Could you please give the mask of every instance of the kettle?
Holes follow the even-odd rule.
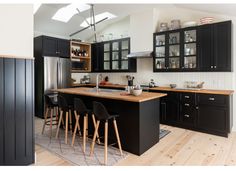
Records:
[[[156,87],[156,85],[153,79],[151,79],[149,84],[149,88]]]

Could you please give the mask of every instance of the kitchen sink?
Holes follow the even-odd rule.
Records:
[[[120,92],[123,90],[111,89],[99,88],[99,92]],[[94,88],[92,89],[86,90],[84,91],[91,92],[96,92],[98,91]]]

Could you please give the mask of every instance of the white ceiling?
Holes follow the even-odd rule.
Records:
[[[133,13],[138,12],[144,10],[155,8],[161,8],[175,6],[175,7],[191,9],[200,11],[216,13],[226,15],[236,16],[236,4],[216,4],[218,5],[210,4],[176,4],[174,5],[168,4],[169,5],[161,4],[107,4],[95,4],[94,8],[95,10],[95,15],[104,12],[109,12],[114,14],[119,17],[114,19],[105,21],[97,25],[97,31],[101,30],[110,24],[116,22]],[[83,15],[85,18],[89,17],[89,10],[85,11],[80,14],[73,16],[69,22],[65,23],[57,21],[51,19],[58,9],[68,4],[43,4],[34,16],[34,30],[44,33],[59,35],[65,37],[69,37],[70,34],[83,28],[79,26],[85,19],[79,15]],[[87,29],[76,36],[84,40],[88,39],[93,34],[92,30]]]

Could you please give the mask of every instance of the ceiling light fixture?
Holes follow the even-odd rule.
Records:
[[[117,17],[115,15],[108,12],[105,12],[97,15],[95,15],[94,19],[95,17],[95,22],[97,22],[105,18],[107,18],[107,20]],[[86,21],[82,22],[80,26],[83,27],[88,27],[91,23],[91,17],[87,18],[86,17]]]
[[[41,5],[41,3],[36,3],[34,4],[33,5],[33,14],[35,14],[37,12]]]
[[[90,7],[89,5],[85,4],[76,4],[72,3],[72,4],[66,6],[58,10],[52,18],[54,20],[60,21],[63,22],[67,23],[65,22],[67,22],[77,13],[77,9],[81,12],[88,10]]]

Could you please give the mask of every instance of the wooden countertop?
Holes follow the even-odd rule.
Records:
[[[232,90],[220,90],[204,89],[197,90],[191,89],[177,89],[175,88],[173,89],[169,87],[155,87],[153,88],[147,88],[145,89],[156,91],[154,90],[159,91],[168,91],[179,92],[194,93],[211,94],[226,95],[230,95],[234,93],[234,91]],[[99,85],[99,87],[110,88],[119,88],[126,89],[124,88],[128,85],[113,84],[110,84],[108,85]],[[97,85],[93,84],[73,84],[73,86],[78,86],[82,87],[87,86],[95,87]]]
[[[155,99],[158,98],[166,96],[168,94],[160,93],[142,92],[142,94],[138,96],[128,95],[121,95],[121,92],[123,91],[117,92],[91,92],[90,90],[94,89],[92,88],[84,88],[80,87],[82,88],[73,88],[59,89],[53,90],[62,93],[68,94],[81,95],[94,97],[105,98],[110,99],[127,101],[134,102],[142,102]]]
[[[126,89],[124,88],[128,85],[114,84],[108,84],[106,85],[99,85],[99,87],[110,88],[119,88]],[[83,87],[87,86],[92,87],[96,87],[96,84],[85,84],[75,83],[71,85],[74,87]]]
[[[234,93],[234,91],[232,90],[219,90],[203,89],[198,89],[200,90],[196,89],[197,90],[191,89],[182,89],[166,87],[156,87],[152,88],[149,88],[149,90],[164,91],[182,92],[191,93],[195,93],[210,94],[225,95],[230,95]]]

